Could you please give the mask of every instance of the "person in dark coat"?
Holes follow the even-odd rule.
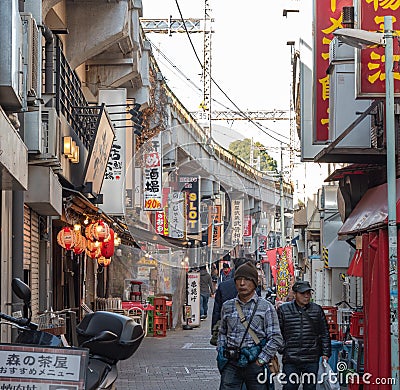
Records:
[[[312,288],[308,281],[298,281],[293,286],[294,300],[282,304],[278,309],[278,315],[281,331],[284,341],[284,347],[282,351],[283,372],[287,383],[283,385],[283,390],[297,390],[301,382],[302,377],[304,381],[303,386],[303,390],[315,390],[320,357],[327,361],[331,355],[331,343],[328,324],[323,310],[321,306],[310,301]],[[298,378],[300,380],[290,380],[290,378],[294,379]]]
[[[234,273],[232,269],[230,267],[228,263],[223,263],[223,267],[221,271],[220,270],[219,283],[221,283],[230,279],[233,278]]]
[[[214,287],[211,276],[207,271],[206,267],[202,266],[200,269],[200,319],[203,320],[207,318],[209,297],[214,294]]]

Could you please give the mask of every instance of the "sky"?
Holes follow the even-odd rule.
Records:
[[[304,25],[304,11],[288,13],[287,17],[283,17],[283,9],[300,9],[301,0],[249,0],[245,2],[237,0],[209,0],[211,11],[213,31],[211,45],[211,75],[218,85],[241,110],[290,110],[291,69],[291,47],[287,45],[288,40],[298,42],[302,21]],[[201,67],[186,34],[147,34],[147,37],[160,52],[153,48],[153,53],[170,88],[189,111],[198,111],[203,98],[202,91]],[[278,143],[275,138],[289,144],[289,121],[268,121],[259,122],[266,128],[264,133],[254,125],[245,121],[223,122],[213,122],[213,138],[221,143],[245,137],[253,139],[273,148],[269,152],[274,158],[279,159]],[[143,0],[143,18],[179,18],[178,4],[184,18],[204,18],[204,0]],[[211,92],[212,98],[223,105],[212,101],[212,110],[237,109],[213,84]],[[198,57],[203,61],[203,33],[190,35]]]

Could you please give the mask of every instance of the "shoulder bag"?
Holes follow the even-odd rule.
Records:
[[[257,360],[258,355],[261,351],[261,348],[265,345],[266,341],[265,339],[261,341],[255,333],[250,327],[250,325],[247,321],[240,306],[237,300],[235,303],[241,322],[246,328],[246,333],[248,332],[251,336],[256,344],[256,346],[248,349],[250,352],[254,347],[254,351],[256,354],[254,358],[254,353],[249,353],[249,362]],[[271,373],[277,374],[280,372],[280,368],[279,361],[275,354],[268,363],[268,367]],[[255,311],[254,310],[250,322],[250,324],[253,317]],[[247,351],[243,351],[244,354]]]

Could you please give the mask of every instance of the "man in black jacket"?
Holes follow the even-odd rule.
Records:
[[[320,306],[310,301],[312,289],[308,281],[299,281],[294,284],[292,289],[294,293],[294,300],[283,304],[278,309],[278,315],[281,331],[284,341],[284,348],[282,352],[283,372],[285,374],[283,390],[297,390],[300,384],[303,383],[303,390],[315,390],[320,357],[325,360],[328,360],[331,354],[331,343],[328,325],[324,312]]]

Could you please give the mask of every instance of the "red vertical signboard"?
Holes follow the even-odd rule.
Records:
[[[342,27],[342,8],[345,6],[353,6],[353,0],[314,0],[314,23],[315,27],[314,36],[314,131],[313,138],[314,142],[323,142],[328,140],[329,136],[329,78],[326,72],[329,65],[329,44],[333,37],[333,32],[338,28]]]
[[[385,52],[384,47],[372,46],[358,51],[357,56],[357,97],[374,98],[381,97],[385,97]],[[400,1],[384,1],[358,0],[359,28],[364,30],[376,32],[384,32],[384,16],[393,16],[393,30],[399,34],[400,32]],[[400,60],[400,47],[394,39],[393,50],[393,58],[396,65],[393,67],[394,85],[395,96],[400,98],[400,75],[398,63]]]

